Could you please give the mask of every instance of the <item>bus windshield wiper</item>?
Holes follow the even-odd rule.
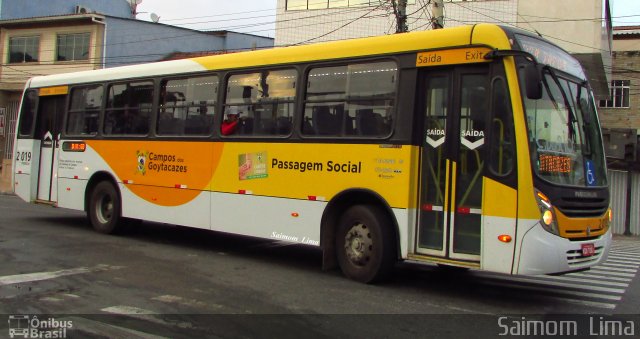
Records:
[[[559,90],[563,98],[565,106],[566,106],[569,113],[569,120],[568,125],[570,136],[574,138],[576,137],[576,133],[574,123],[578,122],[577,118],[567,95],[561,84],[559,79],[552,68],[547,65],[545,68],[551,76]],[[555,101],[550,92],[549,94],[551,99]],[[547,88],[548,92],[549,90],[548,86]]]

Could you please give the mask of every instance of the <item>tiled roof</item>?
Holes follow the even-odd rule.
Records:
[[[640,26],[614,26],[613,29],[613,35],[633,35],[640,34]]]

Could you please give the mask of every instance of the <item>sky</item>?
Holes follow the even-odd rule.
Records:
[[[152,12],[160,17],[159,22],[166,24],[193,29],[206,30],[227,30],[248,33],[265,36],[274,37],[275,23],[275,11],[277,0],[238,0],[234,1],[224,0],[143,0],[137,7],[137,19],[149,20]]]
[[[228,30],[265,36],[274,37],[275,21],[275,10],[278,0],[238,0],[234,1],[224,0],[143,0],[137,7],[138,14],[137,18],[150,21],[151,12],[157,14],[161,23],[200,30]],[[640,0],[610,0],[612,4],[613,25],[640,25]]]

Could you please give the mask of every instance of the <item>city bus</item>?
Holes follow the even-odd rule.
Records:
[[[112,234],[145,220],[320,247],[323,269],[339,268],[349,278],[369,284],[388,277],[398,261],[515,274],[556,274],[584,270],[605,260],[611,243],[609,196],[602,139],[593,95],[581,64],[564,50],[542,38],[517,29],[488,24],[234,53],[73,73],[34,77],[26,84],[17,127],[13,168],[14,192],[26,201],[86,212],[95,231]]]

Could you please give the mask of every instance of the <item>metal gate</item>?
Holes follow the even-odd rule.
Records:
[[[640,173],[634,172],[629,175],[629,172],[610,170],[608,172],[611,196],[611,207],[613,211],[613,220],[612,225],[614,234],[624,234],[627,209],[630,209],[630,230],[632,235],[640,235]],[[629,180],[631,180],[631,200],[627,202],[627,185]]]
[[[2,157],[4,159],[13,160],[13,146],[15,135],[15,130],[16,124],[19,105],[19,101],[10,101],[7,106],[6,114],[6,122],[4,134],[5,138],[5,142]]]

